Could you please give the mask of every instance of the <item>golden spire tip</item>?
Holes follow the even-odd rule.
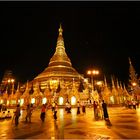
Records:
[[[62,27],[61,22],[60,24],[59,31],[59,35],[62,35],[63,30]]]

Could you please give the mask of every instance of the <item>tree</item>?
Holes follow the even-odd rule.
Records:
[[[137,75],[135,70],[129,57],[129,65],[130,63],[129,72],[129,85],[130,83],[129,87],[133,88],[131,87],[139,84],[138,81],[138,75]]]
[[[130,58],[129,59],[129,65],[130,63],[129,72],[129,77],[130,77],[129,81],[129,85],[130,91],[132,95],[135,100],[139,100],[140,94],[140,89],[138,77],[132,64]]]

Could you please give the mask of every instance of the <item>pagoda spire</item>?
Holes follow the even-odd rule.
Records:
[[[59,34],[58,35],[56,47],[56,50],[53,56],[50,60],[49,65],[50,66],[62,65],[63,62],[63,65],[71,67],[72,65],[70,60],[65,51],[65,47],[64,43],[63,34],[62,35],[63,31],[61,23],[60,26],[58,30]]]
[[[111,76],[112,88],[116,88],[115,87],[113,76]]]
[[[54,53],[60,53],[61,55],[65,54],[66,56],[64,44],[63,33],[62,35],[63,31],[61,23],[59,28],[59,30],[58,28],[59,34],[57,40],[56,52]]]
[[[120,87],[123,91],[123,87],[122,84],[124,83],[120,82]]]
[[[107,87],[107,83],[106,76],[104,76],[104,83],[105,87]]]
[[[129,60],[129,64],[132,65],[132,63],[130,57],[127,59]]]
[[[20,85],[18,81],[18,84],[17,89],[15,93],[16,98],[20,98],[21,93],[20,90]]]
[[[59,36],[62,36],[63,31],[61,23],[60,22],[59,34]]]
[[[14,84],[12,84],[12,96],[14,93]]]
[[[118,90],[120,87],[119,82],[117,77],[117,86]]]
[[[127,96],[128,100],[130,97],[130,96],[126,88],[125,84],[123,84],[123,88],[126,96]]]
[[[18,84],[16,92],[19,92],[20,88],[19,83],[18,81]]]
[[[5,93],[8,94],[8,87],[7,85]]]
[[[29,85],[28,80],[27,80],[25,92],[29,90]]]
[[[126,88],[125,83],[123,83],[123,88],[126,92],[127,91]]]

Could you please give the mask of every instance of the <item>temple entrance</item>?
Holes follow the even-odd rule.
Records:
[[[7,105],[11,104],[10,103],[8,99],[7,101]]]
[[[76,105],[76,98],[77,97],[73,96],[71,98],[71,105]]]
[[[114,104],[115,103],[113,95],[112,97],[111,95],[110,100],[111,104]]]
[[[41,99],[38,97],[37,96],[35,103],[37,106],[41,104]]]
[[[16,104],[16,100],[11,100],[10,103],[10,105],[15,105]]]
[[[24,99],[21,99],[20,101],[20,105],[21,107],[24,103]]]
[[[1,98],[0,104],[3,104],[3,100]]]
[[[32,104],[36,103],[35,102],[35,98],[32,98],[31,101]]]
[[[64,98],[63,97],[59,97],[58,103],[60,104],[58,105],[63,105],[64,103]]]
[[[47,102],[47,98],[46,97],[42,99],[42,104],[46,104]]]

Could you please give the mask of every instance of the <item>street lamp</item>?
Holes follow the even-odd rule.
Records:
[[[8,82],[9,85],[12,85],[12,94],[14,91],[14,84],[15,80],[13,78],[9,78],[7,82]]]
[[[8,79],[8,83],[14,83],[15,80],[13,79]]]
[[[134,87],[138,84],[134,82],[132,84],[133,88]]]
[[[93,81],[93,76],[99,75],[99,71],[97,70],[89,70],[88,69],[87,74],[91,76],[91,82],[92,92],[92,94],[94,90]]]

